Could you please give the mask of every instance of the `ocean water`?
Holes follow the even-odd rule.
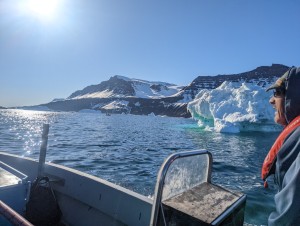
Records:
[[[38,159],[43,123],[50,123],[47,157],[47,161],[67,166],[102,178],[149,197],[153,196],[156,180],[156,176],[160,166],[166,157],[175,152],[201,149],[205,149],[211,152],[213,156],[212,182],[221,186],[247,194],[247,200],[245,218],[245,225],[266,225],[268,215],[274,208],[273,198],[277,188],[270,182],[270,189],[265,189],[260,178],[261,165],[266,154],[279,133],[250,132],[235,134],[226,134],[204,131],[197,126],[197,122],[191,119],[152,116],[114,115],[108,116],[98,113],[76,113],[11,110],[0,110],[0,151]]]

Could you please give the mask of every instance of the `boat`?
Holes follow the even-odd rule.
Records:
[[[96,225],[111,226],[127,226],[190,225],[218,225],[222,226],[235,225],[243,225],[246,199],[246,195],[238,192],[233,192],[211,183],[212,154],[205,150],[187,151],[173,154],[164,161],[159,171],[153,199],[147,197],[97,177],[63,166],[45,161],[48,137],[49,125],[45,124],[43,128],[42,142],[40,150],[40,156],[38,161],[27,157],[22,157],[0,151],[0,225],[54,225],[77,226],[92,226]],[[32,211],[30,207],[36,196],[37,186],[41,187],[42,191],[50,189],[56,204],[60,214],[58,222],[46,224],[33,222],[27,217],[33,213],[41,211],[48,213],[53,206],[47,206],[40,196],[40,206]],[[53,220],[54,216],[48,216],[45,222]],[[43,180],[47,182],[43,184],[38,183]]]

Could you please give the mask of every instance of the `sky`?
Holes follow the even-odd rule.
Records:
[[[275,63],[291,66],[299,66],[300,58],[299,0],[149,0],[0,0],[0,106],[8,107],[33,105],[47,103],[56,98],[66,98],[72,93],[89,85],[98,84],[109,79],[111,76],[118,75],[144,80],[169,82],[179,85],[189,85],[197,76],[240,73],[252,70],[260,66],[270,66]]]

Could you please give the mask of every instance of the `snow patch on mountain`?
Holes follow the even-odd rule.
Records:
[[[71,99],[75,99],[90,98],[102,98],[119,97],[123,97],[126,95],[114,94],[114,92],[110,90],[104,90],[104,91],[89,93],[83,95],[77,96]]]
[[[161,98],[171,96],[178,92],[180,88],[178,86],[170,85],[169,86],[161,84],[155,84],[147,82],[135,81],[134,83],[135,97],[142,98]]]
[[[119,101],[113,101],[106,105],[101,108],[107,110],[112,110],[121,109],[128,108],[129,101],[128,103],[128,101],[124,101],[123,100]]]

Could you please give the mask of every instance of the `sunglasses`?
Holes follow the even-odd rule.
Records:
[[[276,97],[281,97],[285,95],[285,90],[283,89],[275,89],[273,92],[273,96]]]

